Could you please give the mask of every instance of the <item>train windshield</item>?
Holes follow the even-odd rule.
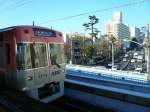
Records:
[[[64,55],[64,45],[62,44],[50,44],[51,60],[51,64],[53,65],[57,65],[62,64],[65,62]]]
[[[30,44],[24,43],[18,43],[17,46],[17,66],[18,70],[31,69],[32,67],[31,59],[31,55]]]
[[[32,59],[32,63],[34,64],[32,64],[34,68],[43,67],[48,66],[47,56],[46,45],[47,44],[41,43],[35,43],[31,45],[31,51],[32,55],[31,53]]]
[[[35,68],[48,66],[47,57],[46,48],[46,44],[42,43],[18,43],[17,46],[17,66],[18,70],[22,70]]]

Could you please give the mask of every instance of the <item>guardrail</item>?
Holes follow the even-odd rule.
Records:
[[[74,72],[81,72],[89,74],[102,76],[105,77],[109,77],[111,78],[123,80],[134,81],[142,83],[148,83],[149,79],[148,81],[148,75],[145,73],[135,72],[129,71],[115,70],[107,69],[103,67],[92,67],[88,66],[76,65],[68,65],[66,66],[66,70],[68,70]]]

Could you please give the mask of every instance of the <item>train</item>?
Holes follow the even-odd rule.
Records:
[[[0,30],[0,83],[11,87],[15,89],[20,91],[24,91],[27,95],[42,102],[46,103],[54,100],[64,95],[64,91],[65,69],[64,45],[63,37],[61,32],[51,29],[39,26],[35,26],[24,25],[20,26],[14,26],[1,29]]]

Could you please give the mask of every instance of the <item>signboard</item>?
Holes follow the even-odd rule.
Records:
[[[54,30],[42,29],[34,28],[33,31],[35,36],[39,36],[50,37],[56,37],[56,32]]]

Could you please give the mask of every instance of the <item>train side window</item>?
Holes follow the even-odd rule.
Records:
[[[6,44],[6,62],[7,64],[11,64],[11,49],[10,44]]]

